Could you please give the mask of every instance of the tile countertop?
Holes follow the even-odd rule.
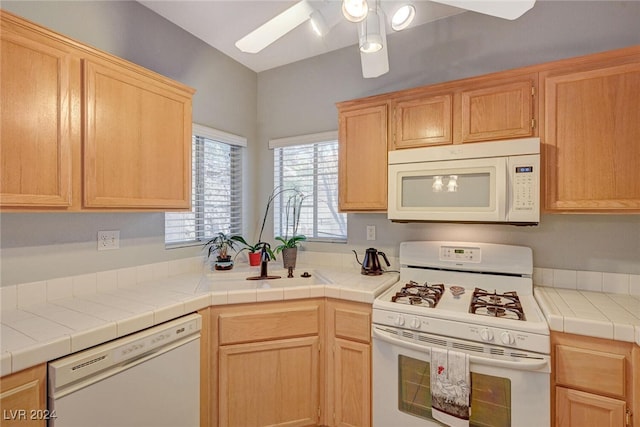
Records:
[[[628,294],[541,286],[536,286],[534,290],[536,299],[547,320],[550,330],[575,334],[635,343],[640,346],[640,296]]]
[[[35,365],[58,358],[170,320],[212,305],[259,302],[319,297],[328,297],[369,303],[398,279],[398,274],[392,273],[369,277],[359,274],[359,266],[354,266],[345,256],[344,261],[312,266],[299,263],[295,273],[297,278],[265,281],[247,281],[245,277],[259,275],[259,268],[239,264],[229,272],[203,272],[201,259],[181,260],[0,288],[1,303],[0,320],[0,377]],[[270,265],[269,274],[287,275],[276,265]],[[299,278],[305,270],[312,274],[312,278]]]

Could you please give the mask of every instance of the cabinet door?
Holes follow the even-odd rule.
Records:
[[[71,135],[71,54],[67,46],[39,33],[23,31],[19,33],[12,32],[12,24],[3,20],[1,37],[0,108],[0,202],[2,206],[25,207],[67,207],[72,204],[71,193],[72,165],[71,152],[72,148]]]
[[[587,426],[608,427],[620,427],[625,425],[625,419],[626,405],[624,401],[617,400],[580,391],[560,387],[556,387],[556,418],[555,423],[556,427],[583,427]]]
[[[393,115],[392,123],[393,129],[393,149],[446,144],[453,144],[452,131],[452,93],[443,95],[423,96],[418,98],[406,100],[397,100],[392,103]]]
[[[636,55],[635,60],[630,62],[624,57],[617,65],[615,59],[600,67],[575,66],[540,74],[544,90],[544,117],[545,121],[544,142],[546,209],[563,211],[609,211],[636,212],[640,210],[640,126],[640,55]]]
[[[333,352],[334,362],[332,371],[333,387],[333,409],[334,421],[332,425],[344,427],[363,427],[371,425],[371,352],[370,345],[336,338],[333,344]]]
[[[387,103],[339,112],[339,211],[385,211],[387,207]]]
[[[0,406],[2,409],[2,426],[9,427],[34,427],[38,426],[45,427],[48,414],[46,411],[46,365],[42,364],[2,378],[0,382]]]
[[[330,426],[371,426],[371,420],[371,305],[347,301],[329,300],[327,304],[327,361],[328,365],[327,384],[327,421]]]
[[[461,142],[471,142],[501,139],[526,137],[534,135],[533,118],[533,98],[534,76],[517,81],[483,88],[465,90],[461,91]]]
[[[171,85],[110,62],[86,60],[84,64],[85,89],[84,168],[84,203],[86,207],[114,208],[187,208],[191,205],[191,96]]]
[[[220,427],[233,426],[262,426],[269,425],[304,426],[317,424],[319,415],[319,337],[315,336],[273,341],[223,346],[219,349],[219,423]]]

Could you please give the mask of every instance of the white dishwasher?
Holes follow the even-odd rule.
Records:
[[[49,427],[177,427],[199,427],[200,341],[201,315],[192,314],[48,363],[48,408],[51,415]]]

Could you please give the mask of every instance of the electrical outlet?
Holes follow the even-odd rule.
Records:
[[[371,241],[377,240],[376,239],[376,227],[373,225],[367,225],[366,228],[366,240]]]
[[[115,230],[113,231],[98,231],[97,238],[97,247],[98,251],[119,249],[119,230]]]

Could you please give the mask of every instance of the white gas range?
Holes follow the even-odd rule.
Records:
[[[515,426],[544,426],[549,424],[550,343],[548,326],[533,296],[532,274],[533,270],[532,251],[528,247],[466,242],[419,241],[400,244],[400,280],[375,300],[373,306],[373,353],[374,427],[442,425],[432,418],[429,371],[432,348],[468,354],[471,374],[471,417],[468,425]]]

